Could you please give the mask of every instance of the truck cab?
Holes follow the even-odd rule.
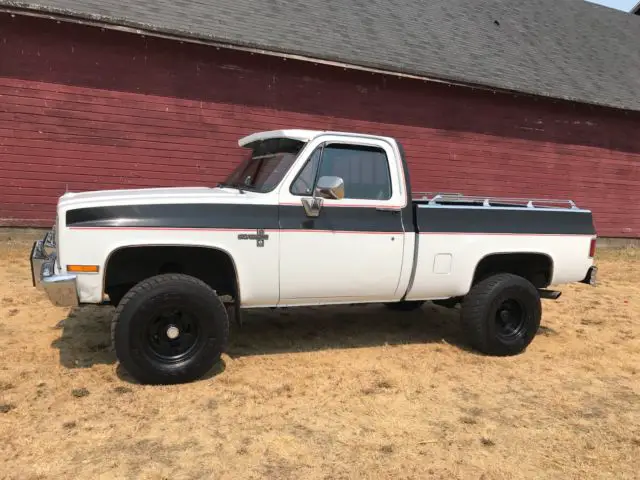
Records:
[[[308,140],[296,161],[284,176],[276,195],[279,208],[279,306],[397,300],[404,294],[402,287],[408,280],[411,267],[410,255],[405,258],[405,246],[412,247],[414,238],[412,218],[403,219],[403,208],[410,216],[410,202],[399,150],[396,142],[389,138],[350,134],[306,132]],[[244,139],[241,143],[250,148],[253,143],[262,141],[259,136]],[[313,185],[319,188],[314,196]],[[308,278],[314,281],[299,281]]]

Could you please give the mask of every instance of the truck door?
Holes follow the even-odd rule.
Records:
[[[314,145],[309,146],[307,158],[299,169],[287,179],[280,192],[280,305],[307,304],[330,302],[387,301],[395,298],[402,268],[404,237],[401,211],[407,201],[396,156],[391,145],[379,139],[328,137]],[[318,180],[324,177],[339,177],[344,182],[344,197],[340,199],[323,199],[317,215],[310,215],[303,205],[303,199],[310,203]]]

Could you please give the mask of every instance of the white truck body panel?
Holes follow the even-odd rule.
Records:
[[[482,259],[489,255],[505,253],[531,253],[547,255],[553,261],[553,274],[551,284],[559,284],[577,282],[583,279],[592,262],[584,253],[588,251],[592,236],[561,235],[473,234],[428,234],[419,234],[419,244],[415,279],[406,300],[440,299],[465,295],[469,291],[476,267]],[[450,268],[436,272],[437,258],[448,255],[451,259]]]
[[[391,301],[399,299],[398,292],[403,256],[403,234],[376,234],[326,231],[322,232],[288,231],[281,234],[281,280],[280,305],[301,305],[329,303],[347,303],[373,301]]]

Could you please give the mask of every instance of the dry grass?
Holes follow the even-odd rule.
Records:
[[[26,243],[5,245],[0,252],[0,444],[4,447],[0,467],[1,478],[239,478],[447,478],[499,479],[510,478],[638,478],[640,451],[640,250],[602,252],[599,258],[601,285],[597,290],[583,285],[567,286],[558,302],[545,301],[542,331],[525,354],[511,358],[488,358],[464,349],[456,313],[428,306],[421,312],[394,315],[377,306],[252,313],[243,331],[234,331],[229,352],[221,366],[206,379],[192,384],[169,387],[138,386],[119,369],[109,345],[110,308],[84,308],[73,311],[50,306],[42,294],[31,288]]]

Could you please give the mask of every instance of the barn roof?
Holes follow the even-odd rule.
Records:
[[[523,2],[507,0],[309,0],[302,2],[291,0],[91,0],[0,0],[0,9],[36,14],[44,13],[102,24],[128,27],[182,38],[262,50],[270,53],[288,54],[388,72],[613,107],[640,111],[640,19],[636,16],[579,0],[530,0]]]

